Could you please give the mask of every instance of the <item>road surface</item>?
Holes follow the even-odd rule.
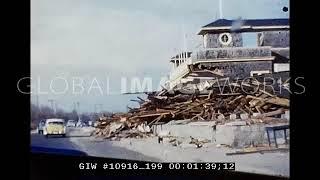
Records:
[[[154,137],[143,139],[123,139],[120,141],[111,141],[89,137],[90,133],[72,133],[65,138],[45,138],[44,136],[36,134],[31,134],[31,144],[35,146],[49,147],[80,150],[91,156],[104,157],[150,161],[167,162],[236,162],[236,170],[240,171],[263,174],[286,176],[289,177],[289,152],[281,152],[260,154],[258,153],[241,155],[227,156],[224,153],[234,151],[224,147],[217,148],[214,144],[209,144],[205,147],[201,148],[187,147],[175,147],[168,143],[158,144],[157,139]]]
[[[36,132],[31,132],[31,145],[36,146],[52,148],[67,149],[79,150],[85,152],[90,156],[105,157],[115,158],[122,159],[129,159],[147,161],[160,161],[159,159],[151,157],[146,156],[142,154],[122,147],[112,146],[111,142],[107,141],[101,145],[102,144],[95,144],[95,139],[91,138],[90,135],[92,130],[87,128],[69,128],[68,130],[67,137],[60,137],[58,136],[46,138],[45,136],[37,134]]]

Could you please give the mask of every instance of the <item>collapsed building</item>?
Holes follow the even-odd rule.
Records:
[[[116,114],[111,118],[101,117],[97,128],[96,135],[114,139],[126,137],[144,137],[149,133],[159,134],[164,130],[170,131],[171,136],[182,137],[203,138],[221,144],[226,144],[232,146],[243,146],[253,143],[258,144],[265,143],[266,139],[265,127],[269,125],[288,124],[289,120],[289,65],[290,61],[289,52],[289,19],[259,19],[233,20],[219,19],[202,27],[197,34],[203,36],[203,48],[192,51],[185,51],[173,56],[170,60],[172,67],[169,80],[161,92],[147,92],[147,99],[138,98],[139,108],[130,108],[129,112],[124,114]],[[243,33],[256,33],[256,47],[247,47],[243,46]],[[272,80],[272,84],[266,87],[265,77]],[[229,87],[225,89],[226,82]],[[254,76],[254,80],[249,78]]]

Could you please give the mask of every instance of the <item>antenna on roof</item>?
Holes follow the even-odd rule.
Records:
[[[183,37],[183,51],[182,58],[183,56],[183,61],[185,61],[187,57],[187,43],[186,39],[187,35],[185,31],[185,25],[184,16],[183,19],[182,29]]]
[[[222,19],[223,18],[222,5],[222,0],[219,0],[219,18]]]

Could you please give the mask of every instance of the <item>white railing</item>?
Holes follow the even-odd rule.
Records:
[[[251,47],[253,48],[245,47],[240,47],[220,48],[209,48],[198,50],[192,53],[192,61],[195,62],[198,60],[215,59],[230,59],[237,58],[239,59],[244,58],[265,57],[271,57],[271,47],[267,46],[263,46],[265,47]]]
[[[189,68],[188,67],[189,61],[185,61],[187,62],[182,62],[178,67],[174,68],[172,72],[170,74],[170,79],[174,80],[175,79],[180,78],[178,77],[182,76],[188,72],[189,72]]]

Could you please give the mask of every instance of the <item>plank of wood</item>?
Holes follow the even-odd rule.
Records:
[[[173,100],[178,98],[182,96],[182,94],[178,94],[178,95],[173,96],[175,97],[170,97],[169,99]]]
[[[140,97],[136,97],[143,102],[145,102],[145,100]]]
[[[211,90],[208,95],[207,98],[207,99],[211,99],[213,96],[213,91]]]
[[[260,119],[265,123],[272,122],[279,122],[286,123],[289,121],[286,119],[280,118],[268,117],[264,117]]]
[[[237,96],[243,94],[241,93],[229,93],[225,94],[215,94],[218,96]]]
[[[267,95],[263,94],[259,97],[257,97],[250,95],[248,95],[247,94],[246,99],[254,99],[249,102],[250,107],[254,107],[260,105],[258,106],[263,106],[266,100],[265,97],[267,97]]]
[[[291,106],[289,105],[290,103],[289,99],[276,97],[274,98],[270,98],[265,101],[268,103],[269,103],[281,106],[287,107]]]
[[[284,152],[289,151],[289,148],[275,148],[273,149],[260,150],[246,151],[239,151],[230,153],[226,153],[227,156],[232,155],[239,155],[243,154],[256,153],[260,153],[271,152],[275,152],[282,151],[280,152],[286,151]]]
[[[161,115],[149,123],[148,122],[148,126],[150,126],[154,123],[156,123],[160,120],[166,115],[164,114]]]
[[[264,110],[268,110],[271,106],[271,104],[267,104],[262,107]]]
[[[170,114],[170,112],[163,112],[161,113],[157,113],[147,114],[135,116],[135,118],[140,118],[147,117],[158,116],[163,115]]]
[[[249,99],[253,99],[262,101],[265,99],[263,98],[250,95],[247,95],[246,98]]]
[[[282,114],[284,113],[284,109],[282,108],[280,108],[280,109],[266,113],[264,113],[255,117],[256,118],[261,118],[273,116],[277,115]]]
[[[242,113],[249,114],[251,114],[245,111],[245,110],[240,107],[239,109]]]
[[[201,113],[197,114],[193,117],[189,120],[193,120],[201,115]]]
[[[196,105],[194,105],[186,109],[181,111],[179,110],[173,113],[176,115],[177,115],[190,110],[196,107],[200,106],[209,101],[209,99],[205,99],[207,100],[204,100],[200,103]]]
[[[217,71],[213,71],[206,69],[202,71],[206,71],[209,72],[215,75],[217,75],[222,77],[225,75],[221,72]]]
[[[259,89],[259,92],[261,92],[269,96],[274,97],[276,96],[274,95],[273,95],[261,89]]]
[[[161,100],[164,100],[168,98],[167,96],[154,96],[153,98]]]
[[[265,113],[261,108],[260,104],[259,106],[256,106],[256,109],[259,109],[260,113],[263,114]]]
[[[252,114],[255,113],[246,105],[245,104],[245,108]]]
[[[139,100],[132,99],[129,101],[138,102],[140,104],[141,104],[144,103]]]
[[[190,101],[180,102],[182,103],[175,103],[171,105],[174,106],[175,106],[188,104],[192,103],[192,100],[188,100]]]
[[[237,97],[229,102],[228,103],[229,105],[234,103],[235,102],[239,99],[243,98],[245,96],[241,95]]]

